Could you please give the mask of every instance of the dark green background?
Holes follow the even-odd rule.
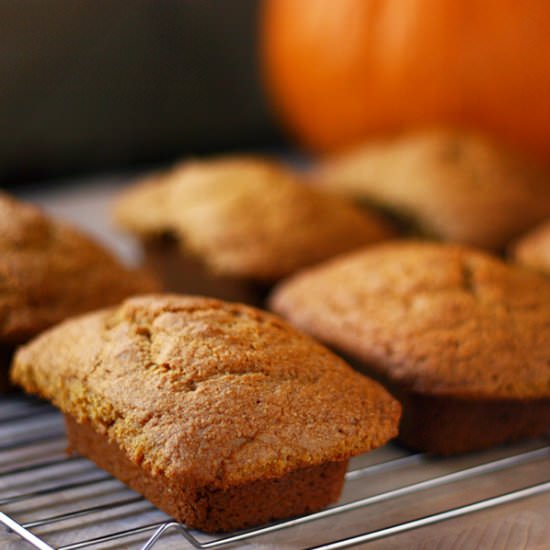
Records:
[[[258,1],[253,0],[0,0],[0,180],[5,184],[107,169],[117,169],[167,161],[180,156],[230,150],[264,148],[281,142],[262,93],[258,69],[257,48]]]

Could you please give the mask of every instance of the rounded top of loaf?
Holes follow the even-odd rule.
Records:
[[[516,241],[511,248],[511,256],[517,263],[544,273],[550,276],[550,218]]]
[[[64,322],[19,350],[14,361],[13,379],[27,390],[52,400],[62,411],[91,426],[119,445],[134,462],[141,465],[154,475],[162,475],[192,486],[228,487],[254,480],[278,477],[299,468],[345,459],[378,446],[396,435],[400,406],[381,386],[354,371],[326,349],[273,315],[250,307],[206,298],[169,295],[150,295],[131,299],[116,307]]]
[[[228,157],[207,161],[186,162],[168,171],[149,178],[124,192],[116,205],[115,215],[119,224],[128,230],[145,237],[168,233],[176,237],[185,251],[198,257],[213,271],[220,274],[266,281],[277,280],[303,267],[343,252],[381,240],[392,235],[389,227],[375,214],[362,211],[343,199],[330,196],[307,185],[297,173],[274,162],[250,157]]]
[[[72,315],[113,304],[134,293],[156,290],[156,285],[144,274],[126,269],[102,248],[80,232],[66,224],[49,218],[35,206],[18,201],[4,193],[0,193],[0,342],[7,345],[15,345],[28,339],[48,327]]]
[[[423,232],[445,239],[490,249],[502,249],[513,239],[550,215],[550,171],[500,146],[480,134],[437,128],[382,141],[370,142],[361,147],[327,160],[314,173],[322,188],[380,206],[411,222]]]
[[[281,284],[271,297],[272,308],[297,326],[350,355],[381,374],[387,380],[414,392],[464,397],[531,399],[550,397],[550,281],[538,274],[503,262],[496,258],[465,246],[405,241],[396,241],[342,257],[306,271]]]

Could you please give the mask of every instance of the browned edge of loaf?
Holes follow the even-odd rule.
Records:
[[[487,449],[498,445],[541,436],[550,429],[550,398],[530,399],[467,397],[421,393],[413,391],[390,380],[381,370],[373,368],[363,360],[329,346],[333,352],[341,357],[356,370],[383,385],[402,406],[402,412],[396,441],[413,450],[426,452],[431,454],[445,456]]]
[[[9,371],[11,361],[15,348],[11,346],[5,345],[0,345],[0,393],[5,393],[13,391],[17,388],[10,382]]]
[[[160,476],[152,476],[128,459],[116,444],[108,441],[107,437],[98,433],[88,424],[79,424],[69,415],[65,415],[66,426],[70,449],[86,457],[142,495],[167,514],[191,527],[207,532],[231,531],[290,517],[317,511],[338,500],[341,492],[348,461],[326,463],[294,471],[280,478],[256,481],[224,490],[206,487],[183,487],[176,482]]]
[[[201,259],[184,252],[177,239],[167,234],[151,237],[143,239],[144,259],[144,267],[159,279],[165,291],[207,296],[234,302],[240,302],[259,307],[263,307],[268,294],[271,288],[269,284],[249,279],[220,275],[212,272]]]
[[[449,455],[484,449],[499,445],[542,435],[550,426],[550,399],[481,399],[431,395],[402,390],[389,386],[390,391],[403,405],[403,415],[400,423],[398,440],[408,447],[439,455]]]

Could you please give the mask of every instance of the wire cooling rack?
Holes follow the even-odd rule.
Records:
[[[204,549],[247,546],[255,549],[255,540],[263,548],[292,548],[339,549],[394,536],[448,520],[467,517],[485,510],[503,508],[506,504],[547,494],[542,505],[550,511],[550,441],[546,438],[453,459],[434,459],[421,454],[410,454],[396,446],[391,445],[353,460],[347,473],[342,499],[338,504],[316,513],[228,535],[208,536],[191,530],[169,518],[146,501],[82,457],[67,455],[61,414],[47,404],[20,396],[0,398],[0,523],[7,528],[0,536],[0,548],[25,548],[21,539],[41,550],[70,550],[106,547],[152,549],[186,547]]]

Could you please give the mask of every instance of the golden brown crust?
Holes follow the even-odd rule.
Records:
[[[116,303],[131,294],[156,290],[158,286],[144,273],[127,270],[101,247],[69,225],[49,218],[34,206],[20,202],[2,193],[0,197],[0,342],[15,344],[25,341],[46,328],[69,316]]]
[[[302,267],[352,249],[388,238],[392,233],[386,224],[376,214],[363,212],[343,199],[336,199],[302,184],[301,178],[289,169],[275,163],[259,159],[236,157],[203,162],[188,162],[128,189],[120,198],[116,206],[116,219],[121,226],[141,236],[149,236],[165,232],[175,234],[186,252],[196,255],[213,271],[221,274],[269,281],[276,280]]]
[[[360,375],[320,345],[272,315],[238,304],[231,304],[205,298],[155,295],[126,300],[121,306],[65,322],[19,350],[14,361],[13,380],[28,391],[52,400],[61,410],[106,436],[123,450],[129,459],[153,476],[160,475],[187,487],[227,488],[260,479],[271,479],[301,468],[339,461],[376,447],[396,435],[400,405],[376,383]]]
[[[513,246],[511,250],[511,255],[513,260],[522,265],[550,275],[550,220],[548,220],[518,240]]]
[[[422,394],[481,399],[542,399],[550,397],[550,282],[538,274],[506,264],[495,258],[464,246],[408,242],[393,242],[340,258],[304,272],[281,284],[270,299],[273,309],[301,328],[380,372],[389,382]]]
[[[370,143],[361,148],[326,161],[315,174],[323,188],[383,207],[415,223],[424,232],[449,240],[462,242],[490,249],[502,249],[513,239],[550,215],[550,173],[478,135],[438,129],[398,138],[391,141]]]

